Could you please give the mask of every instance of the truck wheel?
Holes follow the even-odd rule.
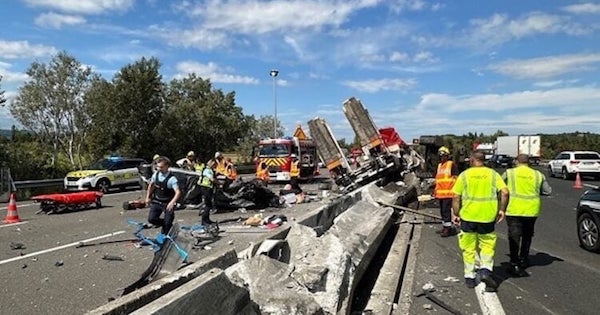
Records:
[[[110,188],[110,183],[107,179],[103,178],[104,179],[99,180],[97,184],[96,185],[96,189],[101,192],[105,194],[108,193],[108,192]]]

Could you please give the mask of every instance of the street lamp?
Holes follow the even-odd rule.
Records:
[[[276,69],[272,69],[270,72],[270,76],[272,77],[273,81],[273,89],[274,107],[274,111],[273,130],[274,138],[277,138],[277,104],[276,83],[276,78],[278,75],[279,71]]]

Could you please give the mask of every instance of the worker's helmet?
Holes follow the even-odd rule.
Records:
[[[289,156],[293,159],[297,158],[297,155],[296,154],[292,154]]]
[[[195,156],[195,152],[193,151],[189,151],[186,156],[187,157],[193,157]]]
[[[441,155],[450,155],[450,151],[447,147],[443,146],[438,149],[438,154]]]
[[[158,159],[159,157],[160,159],[160,155],[159,154],[155,154],[152,159],[154,161]]]
[[[215,158],[218,158],[223,156],[221,152],[216,152],[215,154]]]

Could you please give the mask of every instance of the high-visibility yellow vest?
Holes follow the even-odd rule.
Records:
[[[220,159],[216,159],[216,173],[222,174],[226,174],[226,162],[224,158]]]
[[[299,177],[300,173],[299,165],[299,161],[292,161],[291,165],[290,176],[293,177]]]
[[[455,194],[460,195],[462,204],[460,210],[459,215],[462,220],[481,223],[490,223],[495,221],[498,209],[498,201],[497,192],[506,187],[506,185],[499,174],[495,171],[487,167],[482,166],[478,167],[471,167],[460,174],[457,179],[452,190]]]
[[[452,175],[453,161],[446,161],[446,162],[438,164],[437,170],[435,178],[435,198],[440,199],[453,198],[452,188],[456,180],[456,177]]]
[[[526,165],[521,165],[506,171],[506,177],[507,185],[510,194],[510,198],[506,213],[506,215],[515,216],[537,217],[539,215],[541,206],[540,193],[543,180],[543,175],[538,171],[531,168]]]
[[[199,185],[202,186],[212,188],[213,186],[213,181],[211,181],[211,178],[214,178],[214,173],[212,169],[208,167],[205,167],[202,171],[202,175],[199,181]]]

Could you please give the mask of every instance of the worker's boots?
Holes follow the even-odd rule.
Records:
[[[448,237],[456,235],[457,233],[454,227],[450,226],[443,226],[439,233],[441,237]]]

